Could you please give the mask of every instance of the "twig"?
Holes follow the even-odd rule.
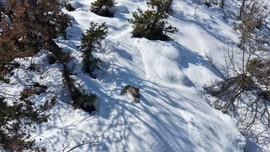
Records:
[[[67,151],[65,152],[70,152],[75,149],[84,145],[91,144],[96,144],[100,142],[99,140],[99,136],[95,134],[95,140],[88,141],[84,141],[81,143],[77,145],[76,145]]]

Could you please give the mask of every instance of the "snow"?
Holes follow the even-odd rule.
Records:
[[[97,112],[90,114],[78,109],[74,109],[70,104],[71,100],[62,81],[61,66],[57,64],[50,65],[46,59],[47,52],[42,51],[31,60],[37,64],[40,70],[35,72],[21,68],[13,70],[14,74],[11,78],[11,84],[0,84],[1,91],[0,95],[12,94],[10,100],[18,97],[24,86],[36,81],[48,87],[48,93],[30,97],[39,105],[57,95],[57,102],[49,112],[50,120],[46,123],[36,126],[37,130],[32,130],[33,139],[37,141],[38,145],[43,146],[49,151],[67,151],[78,144],[85,142],[91,142],[75,149],[72,151],[126,151],[135,152],[139,151],[178,152],[242,152],[246,144],[245,139],[238,130],[234,119],[210,107],[199,91],[205,85],[220,79],[220,75],[211,65],[206,56],[211,55],[219,67],[224,66],[224,49],[226,42],[237,43],[237,36],[232,29],[232,25],[223,19],[223,12],[216,8],[209,9],[205,6],[191,0],[179,1],[173,1],[173,14],[168,21],[180,31],[170,35],[172,41],[153,41],[142,38],[131,38],[132,27],[127,20],[132,17],[132,12],[139,8],[143,10],[147,9],[145,0],[118,0],[115,9],[115,17],[109,18],[98,16],[90,11],[90,3],[95,0],[68,0],[77,9],[72,12],[66,12],[73,18],[72,27],[67,28],[68,40],[58,39],[56,43],[73,57],[74,63],[78,63],[82,60],[79,48],[81,35],[89,26],[89,22],[104,23],[108,26],[108,35],[103,42],[103,47],[96,55],[102,60],[100,78],[95,80],[80,71],[80,65],[75,68],[73,77],[83,90],[96,93],[100,100]],[[140,104],[135,104],[129,95],[120,96],[121,89],[126,85],[132,85],[140,88],[141,100]],[[249,141],[247,149],[256,151],[264,151]],[[17,59],[21,64],[27,67],[29,60]]]

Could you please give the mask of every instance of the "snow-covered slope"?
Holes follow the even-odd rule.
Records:
[[[57,40],[57,44],[73,56],[76,62],[81,60],[81,53],[79,49],[81,34],[88,28],[91,21],[98,23],[106,22],[108,29],[108,37],[104,40],[102,49],[97,55],[102,59],[102,74],[98,80],[94,80],[80,71],[75,71],[74,77],[83,89],[95,92],[100,99],[98,112],[91,115],[81,110],[72,108],[70,98],[64,92],[60,68],[57,64],[49,65],[46,60],[46,52],[42,52],[32,60],[41,67],[43,71],[36,73],[21,69],[16,69],[9,85],[0,84],[7,94],[12,91],[13,95],[18,97],[24,82],[35,81],[47,86],[49,93],[31,97],[41,103],[52,97],[56,93],[60,101],[50,110],[50,121],[37,127],[32,133],[38,144],[47,148],[47,151],[67,151],[74,146],[86,142],[91,142],[72,150],[76,151],[127,151],[142,152],[146,151],[183,152],[232,152],[243,151],[245,140],[238,130],[233,119],[210,107],[197,90],[215,80],[219,79],[219,75],[207,60],[206,55],[212,55],[218,66],[223,64],[223,54],[224,42],[235,42],[237,38],[229,24],[222,19],[222,12],[216,8],[210,9],[189,0],[174,0],[172,6],[174,13],[169,19],[170,23],[180,31],[171,35],[172,41],[152,41],[142,38],[131,38],[132,27],[127,20],[132,17],[132,12],[138,8],[147,9],[146,0],[116,0],[115,17],[109,18],[98,16],[90,11],[90,3],[95,0],[68,0],[77,10],[67,13],[74,18],[71,28],[67,28],[68,40]],[[129,95],[120,96],[121,89],[126,85],[133,85],[140,88],[141,98],[141,103],[135,104]]]

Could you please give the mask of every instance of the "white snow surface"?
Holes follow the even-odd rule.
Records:
[[[66,151],[83,142],[93,142],[79,147],[73,150],[78,152],[87,151],[106,151],[119,152],[123,151],[134,152],[241,152],[245,146],[245,139],[238,130],[234,120],[228,116],[209,106],[199,91],[203,86],[219,79],[219,75],[207,60],[206,55],[211,55],[218,66],[224,65],[223,49],[227,42],[236,42],[237,38],[229,23],[222,18],[222,12],[217,8],[208,8],[191,0],[174,0],[172,6],[174,13],[168,20],[172,25],[178,28],[179,32],[170,35],[172,41],[153,41],[142,38],[133,38],[131,32],[133,28],[127,20],[132,17],[132,12],[138,8],[147,9],[146,0],[116,0],[115,17],[109,18],[98,16],[90,11],[90,3],[95,0],[68,0],[77,9],[72,12],[66,12],[73,18],[72,27],[67,28],[68,40],[58,39],[57,43],[65,51],[70,53],[76,63],[81,61],[80,41],[81,35],[88,28],[91,21],[98,23],[105,22],[108,27],[108,34],[103,43],[102,49],[96,54],[102,61],[100,79],[92,79],[81,71],[79,66],[75,67],[74,77],[82,89],[96,93],[100,100],[97,112],[90,114],[79,109],[75,109],[70,105],[71,100],[66,93],[62,80],[61,67],[57,64],[50,65],[46,59],[47,51],[42,51],[32,60],[42,69],[38,72],[33,72],[22,68],[14,70],[14,74],[11,78],[11,84],[1,84],[1,94],[10,97],[18,96],[23,87],[33,81],[48,86],[48,93],[30,97],[40,105],[56,94],[59,102],[49,111],[50,119],[47,123],[36,126],[36,130],[32,130],[33,137],[40,146],[44,146],[49,152],[60,151]],[[140,88],[141,101],[138,105],[129,95],[120,96],[121,89],[126,85],[132,85]],[[27,66],[30,60],[18,59],[21,64]]]

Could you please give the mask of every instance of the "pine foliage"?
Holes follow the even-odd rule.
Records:
[[[69,94],[73,102],[72,104],[74,108],[79,108],[87,112],[94,112],[96,109],[96,105],[98,101],[98,96],[97,98],[96,94],[90,93],[86,93],[83,91],[77,88],[75,84],[76,84],[75,81],[70,75],[71,74],[66,65],[64,65],[63,74],[64,82],[67,87]]]
[[[101,16],[109,17],[113,17],[114,13],[111,10],[112,6],[113,8],[115,4],[115,0],[96,0],[95,2],[91,3],[91,11]]]
[[[168,40],[169,38],[166,33],[174,33],[178,31],[177,28],[170,25],[169,26],[168,21],[165,20],[169,17],[166,11],[168,7],[170,0],[149,0],[151,1],[146,4],[149,6],[151,6],[152,10],[147,10],[143,12],[142,10],[138,8],[138,11],[132,13],[133,17],[133,19],[129,19],[129,22],[133,24],[134,29],[132,33],[134,38],[135,37],[140,37],[138,38],[144,37],[151,40]]]
[[[35,123],[39,124],[47,121],[48,117],[48,115],[42,114],[43,110],[43,107],[36,107],[31,101],[26,99],[19,102],[15,102],[11,105],[6,102],[4,98],[0,98],[0,147],[8,151],[20,151],[32,149],[30,150],[35,151],[44,151],[41,149],[36,147],[35,145],[35,141],[30,139],[30,134],[26,131],[26,127],[30,127],[33,123]]]
[[[95,70],[98,69],[99,69],[98,64],[100,61],[100,59],[95,57],[93,54],[93,53],[98,51],[98,50],[101,46],[101,41],[106,37],[107,33],[107,28],[105,24],[105,23],[98,25],[97,23],[91,22],[90,25],[89,29],[87,29],[85,34],[82,35],[82,41],[81,48],[83,52],[83,71],[89,74],[92,78],[96,78]]]

